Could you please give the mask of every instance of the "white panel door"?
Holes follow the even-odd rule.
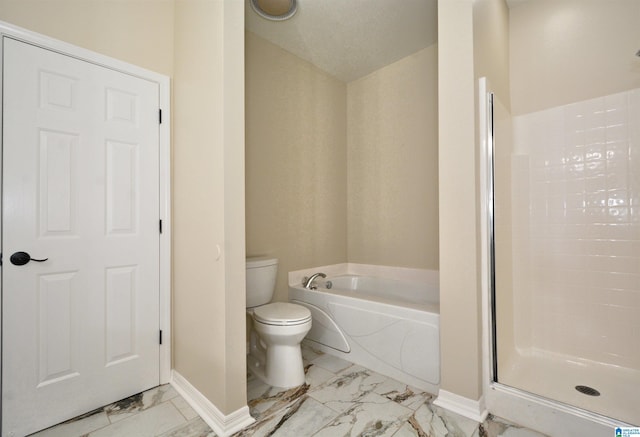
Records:
[[[158,84],[5,37],[3,41],[3,161],[2,297],[3,301],[2,354],[2,424],[4,436],[22,436],[159,384],[159,163]],[[44,261],[15,265],[9,260],[12,254],[22,251]]]

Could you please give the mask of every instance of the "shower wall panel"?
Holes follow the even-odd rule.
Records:
[[[527,301],[529,318],[516,318],[516,346],[522,351],[552,353],[636,369],[640,368],[640,297],[640,89],[630,91],[519,116],[513,118],[514,137],[512,164],[513,273],[514,303]]]

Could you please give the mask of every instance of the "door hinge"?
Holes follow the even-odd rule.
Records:
[[[159,109],[159,124],[162,124],[162,111],[163,110]]]
[[[161,235],[163,231],[162,221],[160,218],[159,223],[159,231]]]
[[[159,343],[160,345],[164,344],[162,342],[162,330],[160,330],[159,333]]]

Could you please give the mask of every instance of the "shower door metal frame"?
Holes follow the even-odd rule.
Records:
[[[482,318],[483,327],[482,338],[483,389],[486,408],[492,414],[544,433],[552,435],[560,431],[565,435],[576,435],[597,437],[611,433],[616,426],[632,426],[599,414],[588,411],[540,396],[500,383],[498,379],[497,339],[495,285],[494,164],[495,137],[494,124],[494,110],[495,96],[486,77],[478,79],[478,151],[480,195],[481,272]]]

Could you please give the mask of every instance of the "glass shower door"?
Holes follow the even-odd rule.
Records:
[[[494,102],[493,205],[495,370],[497,382],[629,423],[640,424],[640,251],[640,88],[512,117],[499,101]]]

